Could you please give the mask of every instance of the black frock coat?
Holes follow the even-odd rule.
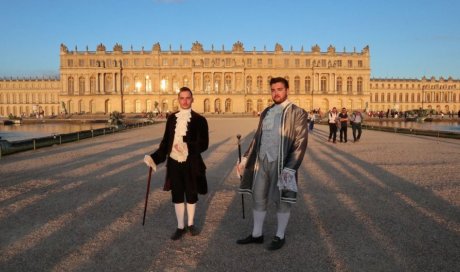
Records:
[[[187,126],[187,132],[183,139],[184,143],[186,143],[188,148],[188,156],[186,161],[187,173],[188,173],[186,177],[187,187],[193,193],[206,194],[207,192],[206,167],[202,158],[201,153],[208,149],[209,141],[209,134],[207,120],[199,114],[191,110],[191,119]],[[177,116],[173,113],[168,117],[163,138],[157,151],[151,154],[151,156],[156,165],[158,165],[167,160],[172,149],[174,139]],[[171,190],[171,181],[169,176],[167,173],[163,189],[167,191]]]

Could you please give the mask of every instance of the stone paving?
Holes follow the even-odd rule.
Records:
[[[163,166],[153,175],[146,224],[141,226],[148,169],[142,162],[143,155],[153,151],[163,136],[164,123],[83,141],[6,156],[0,159],[0,271],[460,271],[460,141],[364,130],[361,142],[341,144],[327,143],[327,126],[318,126],[310,133],[307,153],[299,172],[299,199],[293,209],[284,247],[275,253],[265,249],[276,229],[275,206],[271,205],[264,228],[266,242],[262,245],[236,245],[235,240],[249,235],[252,226],[249,196],[245,196],[246,220],[241,217],[241,196],[236,192],[239,181],[233,169],[237,159],[237,134],[241,134],[243,150],[247,147],[257,123],[257,118],[209,118],[211,144],[204,156],[208,169],[209,193],[199,199],[196,214],[196,224],[201,231],[200,235],[176,241],[168,239],[176,227],[174,212],[169,193],[161,191],[165,170]]]

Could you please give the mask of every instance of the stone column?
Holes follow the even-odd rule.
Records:
[[[117,83],[118,83],[116,79],[117,79],[118,75],[117,73],[113,73],[113,81],[112,79],[113,83],[112,82],[113,86],[113,92],[115,92],[116,93],[118,89]]]
[[[103,73],[100,75],[102,75],[101,78],[101,92],[104,93],[108,90],[105,89],[105,75],[107,74]]]

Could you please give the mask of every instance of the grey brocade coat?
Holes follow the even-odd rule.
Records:
[[[285,168],[295,170],[297,181],[297,171],[301,164],[307,147],[308,139],[308,113],[301,108],[289,102],[283,110],[281,121],[281,137],[278,160],[278,175]],[[255,176],[257,173],[258,155],[260,150],[260,146],[262,133],[262,122],[268,111],[272,106],[266,108],[261,114],[257,130],[244,156],[247,160],[246,166],[239,189],[239,193],[248,193],[252,195]],[[280,192],[281,201],[296,203],[297,193],[292,191],[284,190]]]

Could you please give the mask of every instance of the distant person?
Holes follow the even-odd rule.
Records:
[[[167,119],[164,135],[158,149],[153,154],[144,156],[144,162],[155,171],[158,164],[167,161],[166,170],[166,178],[164,186],[164,191],[171,191],[172,199],[174,205],[177,222],[177,228],[171,237],[172,240],[179,240],[188,230],[192,236],[200,234],[194,224],[195,207],[198,200],[198,194],[207,194],[207,182],[205,173],[206,167],[202,158],[201,153],[207,150],[209,142],[208,129],[208,125],[205,118],[192,110],[193,97],[191,89],[184,87],[179,89],[178,97],[180,108],[178,112],[169,115]],[[187,210],[188,227],[186,227],[184,222],[185,210]]]
[[[333,107],[331,111],[329,111],[328,115],[329,133],[328,141],[330,142],[332,138],[334,144],[336,143],[337,129],[338,115],[336,107]]]
[[[347,131],[348,125],[347,127],[348,121],[348,116],[345,106],[341,111],[338,116],[340,124],[340,142],[342,142],[347,143]]]
[[[243,175],[239,189],[240,193],[250,193],[253,198],[253,226],[252,233],[245,238],[237,240],[237,244],[241,245],[254,243],[262,244],[264,240],[263,227],[269,201],[273,201],[277,207],[277,231],[268,248],[270,250],[278,250],[285,244],[285,232],[290,216],[291,205],[296,202],[297,192],[297,171],[301,164],[307,147],[308,133],[307,113],[301,108],[295,105],[288,100],[289,83],[286,79],[279,77],[270,79],[271,94],[274,104],[266,108],[261,114],[257,130],[248,149],[241,161],[236,167],[237,173]]]
[[[358,142],[360,140],[362,132],[362,126],[363,118],[362,114],[359,110],[355,110],[350,117],[350,122],[352,127],[352,131],[354,142]],[[358,132],[357,136],[356,133],[356,132]]]
[[[313,131],[314,128],[315,116],[314,112],[310,112],[308,119],[309,121],[309,131]]]

